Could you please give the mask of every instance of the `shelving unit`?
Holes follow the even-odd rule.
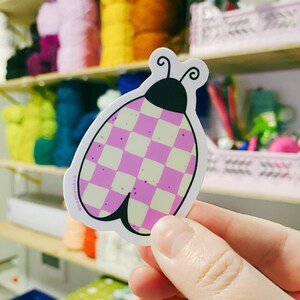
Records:
[[[293,203],[300,203],[300,193],[298,197],[294,197],[282,195],[279,195],[276,191],[273,193],[269,190],[265,193],[252,189],[252,192],[244,192],[241,190],[232,188],[230,184],[227,185],[227,188],[224,188],[225,184],[218,186],[219,181],[215,180],[210,180],[209,177],[207,181],[205,179],[200,192],[211,194],[215,194],[229,196],[244,198],[250,198],[258,200],[269,200],[282,202]],[[60,168],[53,166],[45,166],[33,164],[24,163],[6,159],[0,159],[0,167],[4,167],[11,170],[15,170],[17,172],[34,172],[44,174],[59,176],[63,176],[67,169],[68,168]]]
[[[233,52],[225,55],[196,57],[205,61],[209,68],[211,74],[247,73],[276,70],[293,69],[300,68],[300,45],[294,44],[276,48],[277,47],[268,48],[258,51]],[[7,82],[0,84],[0,90],[8,92],[25,89],[38,85],[42,86],[56,83],[65,79],[71,79],[94,80],[105,79],[128,72],[148,70],[148,62],[143,61],[111,67],[92,67],[72,72],[43,74],[36,76],[30,76],[9,80]],[[183,61],[193,57],[187,54],[182,54],[177,57]]]
[[[67,261],[81,266],[94,271],[102,272],[106,274],[126,282],[128,278],[128,274],[121,273],[116,269],[114,269],[110,266],[98,268],[94,259],[88,258],[83,252],[79,251],[69,250],[65,247],[60,239],[19,226],[14,224],[7,221],[0,221],[0,237],[16,242],[32,249],[34,249],[44,253]]]

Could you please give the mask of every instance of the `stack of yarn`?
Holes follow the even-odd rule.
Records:
[[[183,26],[184,17],[182,17],[182,13],[184,13],[184,0],[136,0],[132,12],[132,22],[135,34],[133,43],[134,53],[134,58],[137,60],[143,60],[148,59],[151,53],[158,47],[167,46],[172,37],[177,34]]]
[[[34,162],[34,147],[36,142],[39,137],[46,137],[50,139],[53,138],[56,132],[56,127],[54,117],[54,111],[53,102],[44,99],[42,94],[37,90],[32,90],[31,99],[25,106],[15,105],[7,106],[2,112],[2,118],[7,123],[6,132],[6,140],[9,152],[13,159],[25,162],[32,163]]]
[[[58,6],[57,2],[45,2],[40,8],[37,19],[37,26],[40,37],[39,43],[40,45],[40,52],[35,52],[29,57],[27,61],[28,71],[30,75],[37,75],[42,73],[53,72],[57,71],[57,53],[59,48],[59,44],[58,35],[60,24],[60,20]]]
[[[86,111],[86,101],[88,93],[88,86],[86,82],[76,80],[71,81],[64,81],[60,83],[57,89],[57,107],[56,111],[57,129],[57,137],[54,155],[55,165],[62,167],[68,166],[70,165],[78,145],[78,141],[74,138],[74,128],[75,128]]]
[[[101,37],[102,43],[101,62],[101,66],[115,66],[124,63],[128,63],[133,61],[133,35],[134,33],[131,21],[131,14],[133,5],[131,0],[120,0],[116,1],[108,0],[101,0]]]
[[[57,63],[59,71],[69,71],[87,67],[94,66],[99,64],[100,39],[99,32],[99,11],[95,0],[58,0],[57,3],[58,4],[61,18],[61,27],[59,31],[59,40],[61,46],[58,53],[58,59]]]
[[[42,89],[44,102],[42,102],[41,107],[40,115],[41,119],[41,125],[40,138],[35,142],[34,151],[34,157],[35,163],[45,165],[54,165],[54,152],[56,140],[55,138],[57,129],[55,105],[56,103],[56,95],[53,91],[46,89]]]
[[[4,14],[0,12],[0,83],[4,82],[6,78],[7,67],[7,63],[8,59],[12,56],[14,52],[13,45],[13,36],[7,27],[8,25],[8,20],[5,14]]]

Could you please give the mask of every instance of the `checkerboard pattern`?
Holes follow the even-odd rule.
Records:
[[[195,171],[196,163],[196,149],[195,140],[190,126],[184,114],[168,111],[153,105],[146,98],[141,98],[129,103],[110,117],[95,137],[86,154],[80,174],[79,185],[79,193],[83,204],[90,214],[95,217],[105,217],[116,211],[123,202],[126,196],[131,192],[128,207],[128,220],[134,231],[143,234],[148,234],[157,220],[166,215],[175,213],[187,191]]]

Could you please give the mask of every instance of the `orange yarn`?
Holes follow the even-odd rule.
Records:
[[[176,26],[176,17],[177,13],[174,4],[174,0],[136,0],[133,6],[132,15],[132,23],[134,27],[137,34],[144,32],[162,31],[164,32],[173,33]]]
[[[135,0],[132,11],[132,22],[135,34],[133,43],[134,53],[134,58],[137,60],[143,60],[148,59],[150,54],[158,47],[167,46],[167,43],[173,35],[178,34],[184,24],[185,4],[185,0]],[[177,43],[175,49],[179,49]]]
[[[134,51],[134,56],[136,60],[144,60],[148,59],[152,52],[156,49],[160,47],[165,46],[169,38],[169,34],[161,32],[147,32],[145,33],[141,33],[135,36],[134,39],[133,45]]]
[[[96,239],[97,239],[95,230],[88,227],[85,227],[85,235],[83,247],[83,251],[88,257],[92,258],[96,258]]]
[[[65,246],[69,249],[74,250],[82,250],[84,238],[84,232],[85,228],[83,224],[74,219],[69,215],[67,215],[66,225],[64,237],[63,242]]]

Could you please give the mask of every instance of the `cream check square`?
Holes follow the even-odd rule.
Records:
[[[147,213],[149,206],[141,202],[131,199],[130,199],[128,207],[128,219],[130,223],[137,226],[141,226]]]
[[[117,172],[111,187],[113,191],[117,192],[121,194],[126,195],[133,190],[133,189],[136,179],[135,177],[125,173],[121,172]]]
[[[190,184],[192,179],[192,175],[188,174],[184,174],[183,178],[182,178],[178,192],[178,195],[182,197],[185,195]]]
[[[171,147],[174,145],[179,130],[178,126],[172,124],[163,120],[159,120],[156,127],[153,135],[152,138],[154,141],[165,145]]]
[[[81,176],[80,174],[81,179],[88,181],[91,180],[92,177],[96,167],[96,164],[88,160],[84,160],[84,162],[81,171]]]
[[[163,110],[163,109],[158,107],[154,105],[150,102],[147,100],[145,100],[142,105],[141,109],[141,113],[142,113],[149,116],[157,118],[160,118],[161,114]]]
[[[175,195],[166,191],[160,189],[156,189],[155,193],[154,195],[150,206],[151,208],[166,214],[169,214],[170,212],[175,199]]]
[[[83,195],[82,198],[83,203],[87,204],[99,209],[101,208],[109,191],[108,190],[108,189],[100,187],[91,183],[89,183],[85,190]]]
[[[122,157],[123,151],[119,149],[109,145],[105,145],[102,153],[98,161],[99,164],[103,166],[107,167],[113,170],[117,170],[121,161]]]
[[[103,144],[105,144],[108,138],[113,127],[114,126],[110,123],[105,123],[98,134],[96,135],[95,140],[97,142]]]
[[[184,173],[189,163],[191,155],[190,152],[185,151],[177,148],[172,148],[172,149],[167,160],[166,165],[171,168]]]
[[[145,156],[149,145],[151,140],[150,138],[144,136],[134,132],[131,132],[128,139],[127,143],[125,147],[125,151],[131,153],[140,157],[144,157]]]
[[[132,129],[134,128],[139,116],[139,112],[135,110],[126,107],[122,107],[124,108],[120,109],[116,120],[114,123],[114,126],[120,128],[130,131],[134,130]]]
[[[158,184],[162,175],[164,169],[164,165],[152,160],[145,158],[142,163],[138,177],[139,179],[145,181],[145,180],[151,184],[154,185]]]
[[[99,214],[99,217],[105,217],[111,214],[111,212],[106,211],[102,209]]]
[[[189,123],[188,122],[187,118],[185,117],[183,117],[181,123],[180,128],[190,131],[191,127]]]

